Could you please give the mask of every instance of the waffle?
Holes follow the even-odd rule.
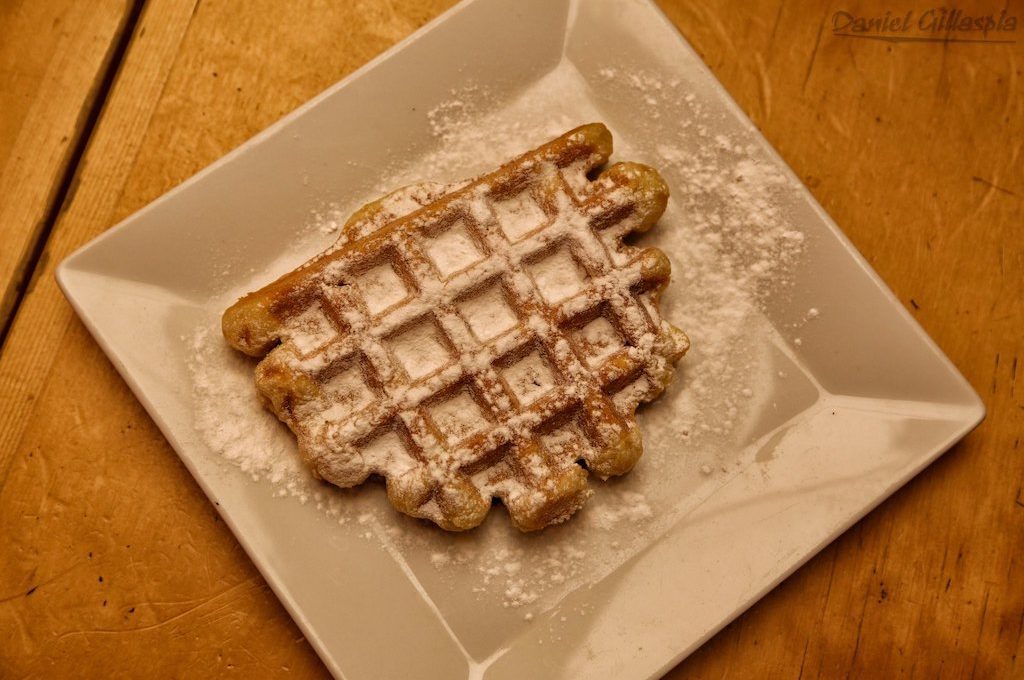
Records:
[[[592,123],[573,130],[478,179],[454,186],[423,185],[395,193],[363,208],[348,221],[337,244],[289,274],[236,302],[223,316],[223,334],[234,348],[261,359],[256,368],[256,385],[267,406],[295,432],[301,454],[318,477],[342,487],[358,486],[372,474],[385,478],[390,503],[408,515],[431,520],[446,530],[464,530],[482,523],[496,497],[503,501],[515,526],[529,532],[567,519],[589,498],[588,471],[603,478],[628,473],[643,452],[635,407],[658,396],[673,377],[673,365],[689,347],[687,336],[660,318],[657,301],[671,274],[665,254],[624,244],[626,234],[645,231],[663,214],[669,190],[655,170],[639,164],[617,163],[591,181],[587,175],[607,161],[613,144],[607,128]]]

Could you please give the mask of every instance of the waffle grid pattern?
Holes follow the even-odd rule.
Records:
[[[342,255],[307,271],[304,285],[294,286],[288,306],[314,312],[315,320],[284,322],[283,338],[304,336],[305,344],[286,341],[271,351],[257,369],[257,385],[299,437],[300,448],[322,478],[344,487],[361,483],[371,472],[387,476],[389,496],[398,509],[455,530],[477,525],[488,512],[492,493],[502,498],[519,528],[535,529],[568,516],[587,498],[586,472],[576,461],[602,477],[624,473],[633,466],[642,446],[632,410],[661,392],[671,375],[671,361],[685,350],[685,337],[660,320],[655,302],[668,277],[668,262],[660,251],[620,246],[622,236],[648,225],[663,208],[663,199],[650,189],[653,169],[631,164],[616,164],[591,183],[584,175],[597,160],[580,145],[567,164],[522,160],[496,183],[472,185],[453,200],[436,202],[410,216],[402,229],[383,229],[359,239],[365,247],[344,249]],[[602,317],[615,332],[618,347],[597,358],[579,329]],[[331,378],[346,372],[364,383],[346,395],[328,394]],[[643,387],[622,400],[614,396],[631,384]],[[541,218],[536,225],[508,219],[517,214]],[[391,446],[383,453],[373,450],[391,432]]]

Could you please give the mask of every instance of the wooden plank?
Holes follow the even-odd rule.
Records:
[[[44,238],[59,193],[94,106],[131,11],[131,0],[105,0],[89,3],[66,0],[17,0],[0,5],[0,192],[0,232],[4,241],[0,253],[0,339],[23,288],[40,238]]]
[[[771,0],[704,2],[664,0],[663,7],[739,102],[986,400],[991,412],[983,427],[676,669],[669,677],[982,677],[1010,677],[1021,674],[1024,530],[1024,466],[1018,439],[1024,431],[1024,398],[1016,384],[1024,321],[1024,254],[1019,237],[1024,99],[1020,95],[1021,45],[892,44],[832,37],[826,23],[835,7],[823,4],[812,10]],[[147,8],[76,180],[77,190],[54,230],[37,277],[0,358],[0,531],[9,549],[0,552],[0,640],[0,666],[18,675],[77,671],[81,674],[220,675],[231,669],[268,675],[285,667],[296,677],[322,677],[324,670],[168,446],[71,312],[52,283],[53,266],[72,249],[161,194],[439,12],[445,1],[305,5],[258,2],[229,6],[208,0],[197,6],[156,0]]]

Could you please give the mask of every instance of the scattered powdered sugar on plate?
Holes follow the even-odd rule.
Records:
[[[330,244],[346,218],[358,205],[396,188],[424,180],[456,182],[489,169],[577,125],[600,120],[609,124],[615,137],[616,157],[648,163],[663,173],[673,195],[664,217],[638,244],[661,248],[670,258],[674,274],[661,302],[662,316],[689,334],[693,347],[680,363],[679,377],[661,398],[637,412],[646,450],[636,469],[620,480],[595,486],[595,496],[571,522],[526,537],[513,529],[504,513],[491,513],[484,525],[466,534],[450,534],[401,516],[390,508],[379,485],[366,485],[356,504],[352,494],[315,481],[299,459],[292,434],[258,403],[253,380],[254,361],[232,351],[219,335],[219,316],[234,300],[295,266],[295,252],[210,301],[208,319],[188,338],[198,432],[211,450],[273,488],[275,493],[311,499],[360,537],[375,537],[408,563],[438,606],[463,601],[467,607],[450,606],[453,627],[459,630],[458,611],[473,611],[472,602],[493,602],[503,610],[544,611],[582,584],[595,582],[623,564],[747,463],[745,429],[770,397],[775,374],[767,360],[771,329],[762,313],[763,301],[787,281],[789,269],[803,249],[803,234],[788,224],[785,204],[794,187],[753,139],[724,136],[685,85],[608,64],[589,83],[570,65],[564,64],[509,101],[485,87],[469,84],[429,110],[427,118],[433,138],[425,151],[394,150],[395,161],[362,201],[320,205],[303,227],[296,251],[308,255]],[[508,321],[500,305],[473,310],[473,333],[486,333]],[[597,355],[614,349],[615,331],[595,325],[580,330]],[[526,363],[515,384],[527,396],[546,387],[547,376]],[[450,234],[459,258],[437,261],[441,269],[455,269],[474,254],[456,229]],[[503,207],[517,215],[516,223],[525,224],[536,207],[524,196]],[[554,288],[574,285],[561,268]],[[629,130],[615,127],[628,108]]]
[[[275,416],[262,409],[252,384],[252,362],[226,345],[215,331],[200,326],[187,340],[191,348],[189,366],[196,403],[211,406],[195,410],[195,426],[211,448],[239,467],[256,481],[264,479],[275,485],[282,485],[291,492],[301,493],[305,491],[301,483],[304,469],[301,461],[294,454],[294,446],[290,440],[290,433],[282,429]]]
[[[593,522],[603,529],[610,529],[621,522],[634,523],[652,517],[653,512],[644,495],[633,491],[621,491],[616,493],[620,502],[616,504],[607,503],[598,505],[594,508],[593,517]]]
[[[318,210],[312,211],[311,216],[312,226],[323,235],[336,234],[348,217],[337,203],[331,203]]]

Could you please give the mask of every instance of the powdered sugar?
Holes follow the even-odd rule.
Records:
[[[540,612],[582,583],[595,581],[615,569],[689,504],[712,490],[738,466],[743,424],[753,419],[775,373],[765,361],[766,327],[760,316],[761,301],[770,288],[787,278],[787,265],[799,255],[803,235],[789,226],[780,196],[790,190],[787,181],[749,140],[711,132],[717,128],[691,92],[654,74],[632,73],[615,63],[599,70],[603,83],[636,110],[635,120],[666,121],[666,111],[675,111],[671,134],[615,130],[619,153],[656,166],[668,180],[673,196],[664,219],[640,244],[660,247],[672,259],[673,279],[662,300],[662,315],[689,333],[694,344],[679,379],[660,400],[640,413],[646,453],[638,468],[614,488],[600,488],[578,520],[527,542],[494,521],[463,537],[442,536],[396,516],[382,503],[383,491],[371,488],[364,496],[377,499],[368,512],[389,529],[382,537],[409,559],[417,573],[440,598],[458,598],[467,590],[476,600]],[[461,89],[429,113],[437,147],[411,159],[398,152],[395,165],[381,176],[375,194],[424,178],[456,182],[578,124],[605,118],[578,73],[563,66],[509,103],[480,87]],[[209,326],[193,335],[197,428],[210,448],[258,478],[271,480],[276,490],[311,498],[344,521],[354,519],[348,498],[309,480],[288,431],[260,406],[252,388],[251,363],[222,346],[215,320],[227,302],[289,268],[281,265],[212,303]],[[531,196],[519,195],[507,205],[508,223],[529,233],[528,223],[545,219]],[[353,200],[341,211],[328,205],[306,226],[314,241],[360,202]],[[481,302],[481,321],[472,331],[501,333],[501,308]],[[614,330],[599,323],[587,337],[597,352],[617,341]],[[492,289],[490,301],[501,301],[501,289]],[[571,432],[558,435],[570,443]]]
[[[616,492],[618,504],[606,504],[595,508],[593,515],[593,522],[602,529],[611,529],[621,522],[626,522],[632,524],[653,517],[653,512],[645,497],[639,493],[631,491],[621,491]]]
[[[435,326],[429,322],[424,322],[416,325],[388,341],[392,352],[411,379],[415,380],[431,374],[445,365],[449,359],[449,354]]]
[[[556,383],[553,373],[545,360],[538,352],[534,351],[505,370],[501,374],[510,390],[521,404],[529,405],[554,388]]]
[[[497,220],[501,228],[510,240],[519,240],[539,228],[547,221],[547,217],[533,196],[528,192],[524,191],[509,199],[496,202],[494,208]]]
[[[361,483],[372,473],[388,479],[391,503],[409,515],[431,519],[447,529],[467,529],[483,521],[495,496],[502,500],[516,526],[529,531],[567,518],[589,498],[586,473],[575,464],[581,460],[601,478],[624,474],[642,453],[633,415],[636,406],[658,395],[674,374],[672,366],[688,347],[687,337],[660,318],[654,297],[668,281],[664,255],[622,244],[622,237],[644,227],[661,213],[668,193],[657,174],[641,166],[618,166],[592,183],[584,174],[608,155],[608,132],[602,125],[580,128],[407,216],[397,215],[354,247],[337,248],[289,274],[285,292],[279,283],[244,298],[224,312],[225,334],[233,346],[250,354],[266,354],[257,370],[257,387],[267,403],[296,434],[301,454],[321,478],[345,488]],[[486,343],[476,342],[450,307],[499,279],[517,318],[518,330]],[[631,343],[594,370],[581,365],[568,340],[577,318],[599,312],[612,316]],[[513,192],[537,195],[547,218],[538,231],[510,242],[489,207]],[[400,432],[416,469],[400,479],[387,458],[363,456],[361,446],[384,429]],[[356,400],[322,388],[341,362],[361,365],[376,398]],[[552,457],[538,447],[537,434],[578,418],[585,434],[573,449]],[[379,210],[376,203],[359,212],[345,232],[357,231]],[[353,298],[350,282],[355,278],[363,304]],[[529,212],[515,211],[504,215],[530,219]]]
[[[198,327],[192,336],[185,339],[191,349],[189,365],[196,407],[195,411],[196,429],[211,449],[239,467],[255,480],[266,480],[294,495],[307,496],[310,490],[305,483],[308,473],[295,452],[294,441],[273,415],[263,409],[253,388],[250,362],[226,346],[217,332],[205,327]]]
[[[484,291],[463,301],[458,305],[459,313],[466,321],[474,335],[482,342],[486,342],[512,329],[516,323],[516,316],[509,306],[502,290],[500,284],[493,284]]]
[[[370,268],[356,278],[355,283],[370,314],[376,315],[390,308],[406,299],[409,294],[407,287],[390,263],[385,262]]]
[[[427,250],[427,254],[442,277],[447,278],[457,272],[470,267],[484,258],[484,254],[468,230],[464,223],[458,222],[430,241]]]
[[[555,304],[564,300],[574,295],[581,290],[586,279],[586,274],[566,249],[562,248],[530,266],[530,272],[542,296],[548,303]]]

